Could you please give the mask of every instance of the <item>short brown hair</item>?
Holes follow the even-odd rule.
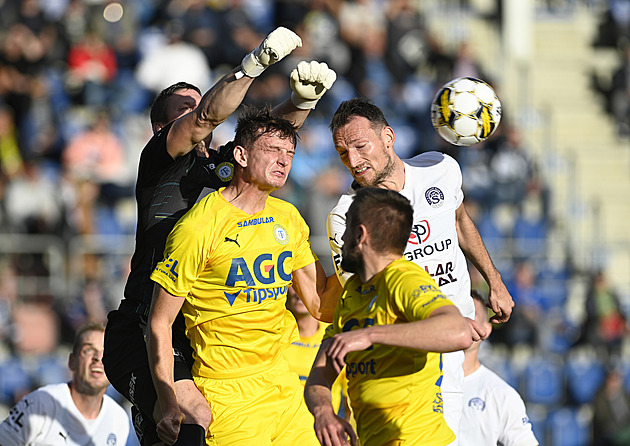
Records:
[[[346,225],[352,232],[361,224],[366,226],[375,250],[384,253],[389,252],[402,255],[409,239],[413,223],[413,209],[408,199],[396,191],[372,187],[363,187],[358,190],[346,215]]]
[[[298,138],[298,128],[289,120],[273,115],[271,108],[267,106],[263,107],[245,107],[239,116],[235,130],[234,145],[248,148],[264,134],[277,133],[280,138],[291,140],[295,148]]]

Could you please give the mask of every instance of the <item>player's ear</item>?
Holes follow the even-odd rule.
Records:
[[[155,122],[155,123],[152,124],[152,130],[154,134],[158,133],[164,126],[160,123]]]
[[[75,366],[75,357],[74,353],[71,352],[69,355],[68,360],[68,368],[73,372],[75,372],[76,367]]]
[[[237,145],[236,145],[233,150],[233,155],[235,160],[240,166],[244,168],[247,167],[247,151],[243,146]]]
[[[393,145],[395,141],[395,134],[393,129],[389,126],[385,126],[381,132],[381,136],[384,142],[387,147],[393,147]]]

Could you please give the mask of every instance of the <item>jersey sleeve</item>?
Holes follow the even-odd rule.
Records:
[[[526,413],[526,409],[522,399],[515,389],[508,388],[504,394],[504,400],[496,402],[505,408],[502,426],[501,433],[498,439],[504,446],[536,446],[539,444],[533,432],[531,423]]]
[[[54,405],[52,400],[52,396],[45,392],[40,391],[36,391],[26,396],[10,409],[9,415],[0,425],[0,445],[5,446],[21,446],[38,442],[42,443],[44,439],[38,437],[46,430],[47,414],[54,413]]]
[[[296,229],[296,244],[294,250],[294,271],[315,262],[319,259],[312,249],[310,238],[310,229],[302,217],[298,215]]]
[[[331,251],[332,259],[336,274],[342,286],[344,286],[352,274],[345,271],[341,268],[342,252],[342,241],[341,239],[345,231],[346,222],[345,221],[345,212],[342,216],[335,207],[329,214],[327,220],[327,231],[329,243]]]
[[[462,186],[463,181],[462,176],[462,172],[459,163],[453,158],[445,154],[446,163],[447,161],[449,168],[449,177],[453,179],[453,184],[454,188],[453,192],[457,203],[457,208],[462,204],[464,197]]]
[[[185,217],[176,224],[167,239],[163,260],[158,263],[151,275],[151,279],[160,285],[173,296],[186,297],[205,265],[207,251],[206,246],[207,240],[204,229]]]
[[[399,273],[392,281],[391,288],[392,292],[389,295],[394,312],[401,314],[408,322],[427,319],[434,310],[443,306],[454,305],[440,290],[431,277],[427,274],[412,270]]]

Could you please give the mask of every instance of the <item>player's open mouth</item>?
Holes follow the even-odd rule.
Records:
[[[367,171],[370,168],[367,166],[366,166],[359,168],[354,170],[354,171],[356,175],[360,175]]]

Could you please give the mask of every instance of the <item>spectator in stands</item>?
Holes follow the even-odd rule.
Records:
[[[604,383],[601,389],[595,397],[593,408],[593,446],[620,446],[630,444],[630,396],[624,387],[623,382],[623,376],[619,370],[612,369],[608,373]]]
[[[598,271],[593,276],[587,293],[586,304],[586,320],[584,324],[584,335],[587,341],[595,346],[604,348],[610,353],[614,353],[618,352],[624,337],[628,332],[627,320],[622,311],[619,296],[610,283],[604,271]]]

